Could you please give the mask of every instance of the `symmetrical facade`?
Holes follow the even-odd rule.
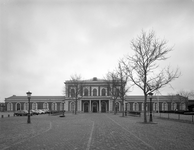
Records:
[[[89,113],[89,112],[93,113],[102,112],[113,112],[113,98],[111,94],[109,85],[108,85],[107,81],[98,79],[94,78],[90,80],[84,80],[79,84],[75,84],[70,81],[65,81],[65,86],[66,96],[31,96],[31,109],[48,109],[54,111],[65,110],[68,112],[75,112],[75,106],[77,103],[77,112]],[[152,101],[152,105],[153,111],[160,111],[177,110],[175,109],[182,110],[186,110],[188,105],[186,99],[177,95],[172,97],[166,96],[154,96]],[[14,95],[5,99],[5,107],[7,111],[28,110],[28,101],[26,96],[16,96]],[[144,96],[125,96],[124,109],[134,111],[143,111],[144,101]],[[121,100],[118,98],[115,105],[118,111],[121,111]],[[149,111],[150,105],[149,100],[146,106],[147,111]],[[79,88],[79,93],[77,88],[75,87]]]
[[[93,80],[84,80],[80,83],[77,84],[77,83],[71,81],[67,81],[65,82],[66,92],[66,102],[68,105],[68,111],[71,111],[75,109],[76,100],[77,98],[77,111],[80,112],[108,112],[112,111],[112,98],[110,94],[108,85],[106,81],[104,80],[99,80],[96,78],[91,79]]]

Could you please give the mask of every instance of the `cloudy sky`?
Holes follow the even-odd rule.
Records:
[[[70,76],[76,73],[81,75],[83,79],[89,79],[93,77],[103,78],[107,72],[112,70],[116,67],[118,60],[126,55],[130,55],[132,51],[130,45],[130,41],[141,33],[141,30],[154,30],[159,38],[167,40],[169,47],[173,46],[173,50],[169,55],[169,59],[164,62],[163,65],[170,66],[175,69],[178,67],[181,72],[180,78],[172,82],[173,89],[168,86],[161,90],[161,94],[176,93],[180,90],[194,90],[194,44],[194,0],[1,0],[0,3],[0,101],[4,101],[5,98],[14,95],[25,95],[27,90],[32,91],[33,95],[62,95],[62,90],[64,86],[64,81],[70,79]],[[143,94],[138,88],[133,88],[132,95]]]

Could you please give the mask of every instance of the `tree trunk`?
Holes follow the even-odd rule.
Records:
[[[77,99],[76,97],[75,108],[75,116],[77,113]]]
[[[122,97],[122,117],[124,117],[125,116],[124,111],[124,99]]]
[[[114,114],[115,116],[117,112],[116,108],[117,110],[116,105],[115,98],[113,102],[113,108]]]
[[[147,96],[144,92],[144,123],[147,123],[147,117],[146,112],[147,100]]]

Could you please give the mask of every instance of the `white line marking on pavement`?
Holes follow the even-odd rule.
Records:
[[[131,132],[122,126],[117,122],[111,118],[106,115],[107,117],[108,118],[114,122],[116,124],[129,133],[135,137],[143,143],[149,147],[153,150],[154,150],[156,149],[149,144],[144,141]]]
[[[35,137],[47,132],[52,129],[52,122],[50,122],[49,127],[48,129],[44,131],[34,135],[35,136],[30,137],[15,143],[9,146],[3,148],[2,150],[5,150],[13,146],[24,142]]]
[[[92,136],[94,128],[94,121],[92,121],[93,125],[92,123],[92,127],[90,135],[87,146],[86,150],[89,150],[91,145]]]

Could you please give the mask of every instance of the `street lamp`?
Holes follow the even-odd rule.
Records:
[[[65,98],[63,101],[63,117],[65,117],[65,106],[64,108],[65,102]]]
[[[150,98],[150,120],[148,121],[152,122],[153,121],[152,116],[152,98],[153,94],[154,93],[150,92],[148,94]]]
[[[30,124],[31,123],[30,116],[30,102],[31,94],[33,94],[29,91],[25,94],[27,94],[29,107],[28,108],[28,116],[27,123]]]

